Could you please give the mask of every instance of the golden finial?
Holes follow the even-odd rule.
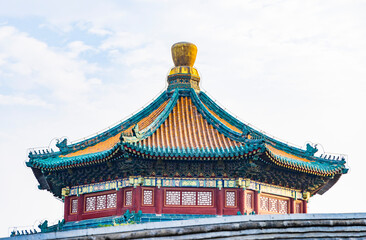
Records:
[[[200,77],[198,71],[193,66],[196,58],[197,52],[197,48],[194,44],[186,42],[180,42],[174,44],[171,48],[172,56],[175,66],[171,69],[167,78],[168,84],[168,91],[171,91],[177,88],[182,89],[189,89],[191,88],[197,91],[200,91],[199,87]]]
[[[173,45],[171,49],[172,55],[173,60],[176,67],[181,66],[186,66],[193,67],[196,58],[197,52],[197,48],[194,44],[187,42],[178,42]]]

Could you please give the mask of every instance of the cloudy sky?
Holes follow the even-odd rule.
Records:
[[[94,134],[129,116],[147,104],[166,88],[166,75],[173,65],[170,53],[171,44],[181,41],[190,41],[198,46],[198,54],[195,66],[201,73],[201,88],[220,104],[243,121],[247,122],[264,131],[295,146],[304,147],[307,142],[319,144],[320,152],[346,154],[348,161],[349,173],[341,178],[337,184],[323,196],[314,196],[309,203],[309,212],[366,212],[364,181],[366,168],[363,139],[366,134],[365,92],[366,88],[366,1],[360,1],[197,1],[87,1],[0,1],[0,179],[1,187],[0,210],[0,236],[8,236],[9,227],[37,225],[41,220],[47,219],[52,223],[63,218],[63,204],[49,193],[37,189],[38,184],[30,169],[25,166],[28,148],[53,146],[57,138],[67,137],[71,142]]]

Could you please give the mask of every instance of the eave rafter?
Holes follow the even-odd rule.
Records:
[[[283,186],[287,183],[293,187],[305,189],[310,187],[312,193],[321,190],[323,185],[328,183],[336,175],[346,171],[343,161],[330,161],[315,157],[309,152],[294,148],[271,138],[253,129],[237,120],[220,108],[202,92],[198,94],[192,89],[175,89],[169,93],[165,92],[146,109],[122,123],[118,128],[112,128],[114,132],[101,134],[94,142],[90,140],[65,147],[64,151],[38,154],[30,154],[30,159],[27,166],[37,169],[37,178],[48,190],[59,189],[61,185],[79,183],[77,179],[68,182],[64,175],[69,171],[86,168],[106,166],[115,162],[123,164],[123,174],[133,174],[134,169],[140,169],[144,162],[156,162],[156,167],[160,169],[162,166],[157,163],[162,160],[188,164],[199,161],[217,164],[216,170],[222,174],[229,173],[233,176],[241,173],[267,183],[274,183]],[[73,153],[107,140],[103,137],[114,135],[113,147],[102,151],[78,155]],[[256,169],[251,162],[258,158],[263,160],[264,165],[260,167],[261,171],[266,171],[268,165],[268,171],[272,171],[270,166],[276,166],[276,169],[282,173],[273,177],[265,172],[256,174]],[[178,127],[183,131],[173,147],[158,145],[163,142],[168,143],[163,137],[168,136],[173,139]],[[290,181],[294,173],[306,174],[305,183],[298,181]],[[154,115],[139,131],[137,122]],[[201,138],[201,144],[205,143],[204,147],[194,147],[193,143],[197,141]],[[83,177],[89,181],[98,181],[98,179],[90,178],[88,173],[84,173]],[[108,173],[103,173],[99,178],[104,180],[109,178]],[[201,135],[194,136],[189,135],[201,130]],[[236,164],[236,170],[229,166],[232,162]],[[279,155],[275,152],[286,152],[286,156]],[[189,142],[178,146],[177,142],[181,143],[185,140]],[[111,171],[110,175],[119,175],[118,173]],[[65,172],[62,176],[55,176],[60,172]],[[149,168],[145,166],[143,171],[148,172]],[[171,127],[175,124],[183,124],[177,127]],[[248,165],[240,170],[243,163]],[[190,117],[183,117],[178,114],[184,114]],[[281,176],[289,172],[289,176]],[[187,126],[194,126],[188,130]],[[124,132],[127,128],[131,132]],[[156,169],[156,172],[165,172]],[[166,127],[163,132],[162,127]],[[223,166],[221,162],[226,162]]]
[[[343,166],[344,165],[341,165],[335,166],[331,168],[325,169],[315,163],[312,165],[306,162],[297,162],[293,164],[289,164],[290,160],[285,158],[286,157],[280,157],[275,155],[269,151],[266,151],[265,154],[268,160],[278,166],[296,171],[319,176],[329,177],[342,172]]]

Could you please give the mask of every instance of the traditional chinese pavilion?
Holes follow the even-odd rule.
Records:
[[[314,156],[317,151],[316,147],[308,144],[305,150],[294,147],[268,136],[233,117],[219,106],[205,93],[200,90],[200,75],[194,66],[197,50],[196,45],[189,43],[177,43],[172,46],[174,66],[167,77],[168,88],[148,106],[128,119],[102,133],[88,139],[68,145],[67,139],[61,139],[57,144],[59,151],[44,150],[36,152],[30,152],[27,166],[31,168],[39,183],[39,188],[47,190],[64,201],[64,218],[66,222],[121,215],[127,210],[160,216],[165,214],[204,215],[271,214],[306,213],[308,198],[316,194],[323,194],[337,182],[341,175],[347,172],[344,158]]]

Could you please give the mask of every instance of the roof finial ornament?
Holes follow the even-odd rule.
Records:
[[[170,92],[176,88],[189,90],[191,88],[198,92],[200,91],[199,87],[200,77],[196,68],[193,67],[196,59],[197,51],[197,47],[193,43],[185,42],[179,42],[174,44],[171,48],[172,56],[175,67],[172,68],[168,76],[168,91]]]
[[[173,61],[176,67],[181,66],[186,66],[193,67],[194,64],[196,59],[197,52],[197,48],[193,43],[185,42],[179,42],[174,44],[171,48],[172,55]]]

